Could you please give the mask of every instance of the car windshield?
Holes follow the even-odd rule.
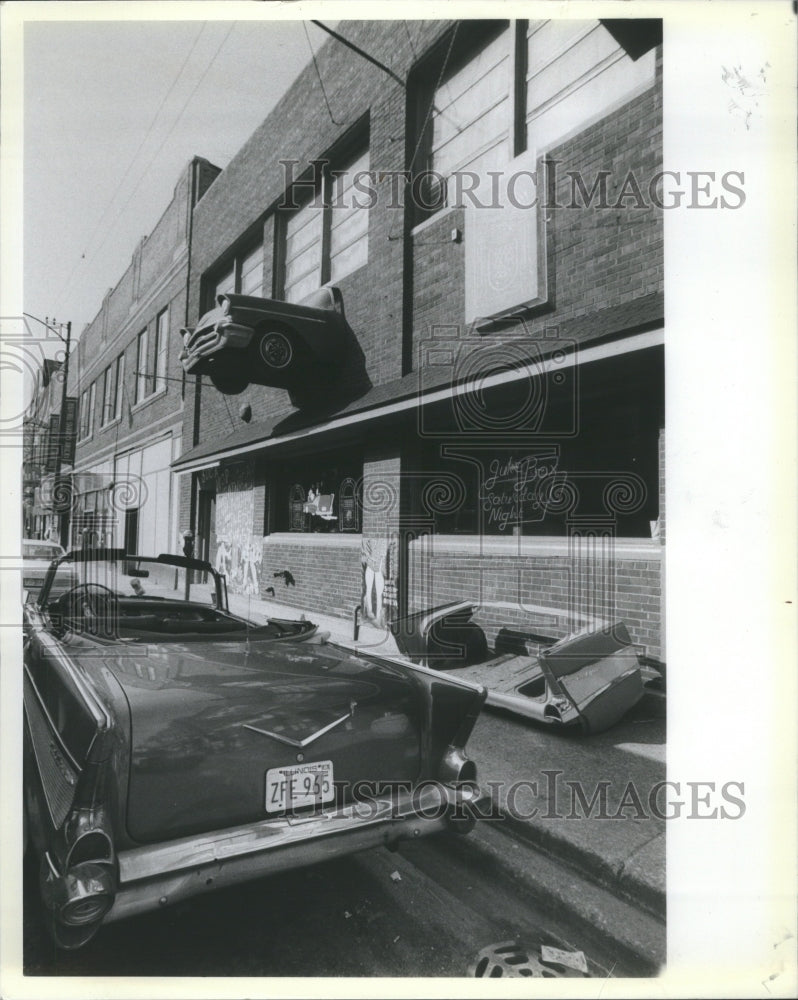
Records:
[[[117,550],[71,552],[58,562],[59,569],[69,564],[72,572],[73,588],[80,594],[110,594],[116,598],[127,598],[148,604],[187,602],[212,608],[223,608],[226,604],[223,582],[208,564],[171,555],[152,557],[129,556]]]
[[[23,541],[23,558],[30,559],[51,560],[65,554],[63,549],[58,543],[50,543],[42,541]]]

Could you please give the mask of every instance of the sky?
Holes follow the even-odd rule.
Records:
[[[105,292],[121,278],[140,239],[151,232],[168,204],[184,167],[197,154],[224,168],[311,58],[309,41],[317,51],[327,37],[316,25],[299,21],[185,21],[100,20],[28,22],[24,30],[24,277],[24,310],[36,317],[71,321],[74,337],[98,314]]]

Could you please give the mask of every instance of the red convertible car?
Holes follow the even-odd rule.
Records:
[[[229,612],[225,582],[208,563],[172,555],[146,558],[111,549],[75,551],[54,562],[37,598],[25,605],[24,728],[25,843],[40,859],[39,889],[46,924],[59,947],[77,948],[89,941],[102,924],[180,901],[195,894],[342,854],[446,829],[465,832],[473,825],[476,768],[463,749],[485,698],[484,688],[423,668],[353,653],[320,640],[312,623],[272,619],[261,626]],[[65,564],[74,569],[79,581],[67,591],[51,598],[51,584]]]

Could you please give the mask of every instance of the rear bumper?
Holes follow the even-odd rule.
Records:
[[[268,820],[215,833],[119,852],[119,883],[115,903],[103,921],[110,922],[170,905],[202,893],[275,873],[300,867],[377,846],[390,846],[398,842],[448,829],[466,832],[472,824],[470,807],[482,795],[477,785],[465,783],[457,787],[438,784],[422,786],[418,792],[390,800],[372,800],[304,818]]]

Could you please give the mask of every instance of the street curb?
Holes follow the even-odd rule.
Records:
[[[625,870],[627,861],[616,867],[596,852],[590,851],[554,833],[548,828],[514,817],[506,812],[501,812],[501,825],[506,833],[524,841],[554,858],[563,860],[596,883],[616,894],[620,893],[629,903],[648,912],[657,919],[665,920],[667,907],[665,890],[639,878],[634,873]],[[493,800],[494,807],[499,808],[497,802]]]
[[[643,975],[655,976],[663,969],[666,959],[666,929],[664,920],[646,909],[642,909],[610,889],[594,881],[580,869],[559,858],[541,850],[529,839],[524,842],[503,828],[504,824],[491,824],[482,820],[465,840],[471,848],[486,857],[488,864],[516,884],[520,883],[557,918],[565,920],[588,940],[609,951],[617,959],[639,969]]]

